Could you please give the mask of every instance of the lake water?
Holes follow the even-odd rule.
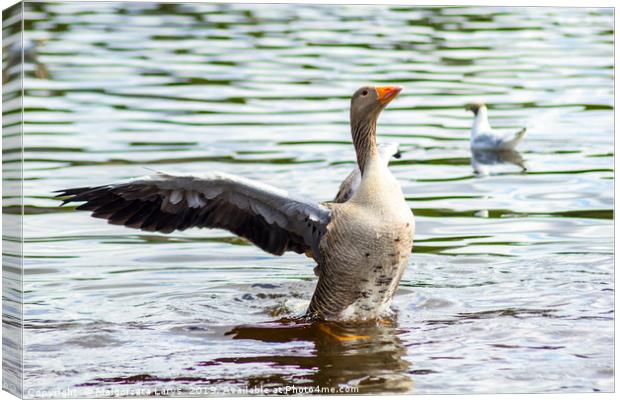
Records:
[[[69,390],[79,396],[110,394],[114,391],[148,389],[200,395],[262,387],[267,390],[290,385],[372,393],[592,392],[613,390],[613,276],[613,10],[565,8],[425,8],[403,7],[101,3],[28,4],[25,41],[36,44],[36,59],[25,64],[24,249],[25,391]],[[311,261],[301,255],[270,256],[220,230],[193,230],[169,235],[153,234],[106,224],[53,200],[51,192],[62,188],[97,185],[151,173],[150,168],[172,173],[229,172],[265,182],[317,201],[330,201],[355,162],[348,124],[349,96],[364,83],[403,85],[404,90],[379,119],[379,141],[399,141],[404,156],[390,164],[417,219],[417,230],[412,257],[393,304],[399,315],[395,324],[375,327],[334,326],[330,329],[368,338],[340,342],[315,325],[278,322],[308,302],[316,282]],[[519,148],[528,172],[510,164],[492,165],[487,176],[474,175],[468,141],[472,116],[464,110],[465,103],[480,98],[489,103],[491,123],[499,130],[529,129]],[[19,149],[7,147],[3,159],[7,176],[19,177]],[[10,103],[5,118],[17,115],[19,104]],[[18,80],[6,84],[4,92],[17,90]],[[6,209],[5,220],[19,211],[15,205]]]

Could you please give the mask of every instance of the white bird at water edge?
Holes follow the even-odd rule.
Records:
[[[486,105],[482,102],[474,102],[466,105],[465,109],[474,113],[474,118],[471,130],[470,147],[477,150],[513,150],[526,134],[526,127],[515,133],[497,133],[491,127],[488,120],[488,110]]]

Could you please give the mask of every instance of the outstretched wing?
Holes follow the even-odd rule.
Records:
[[[512,149],[522,140],[525,135],[527,130],[526,128],[523,128],[517,132],[513,134],[507,135],[505,139],[504,139],[501,147],[505,149]]]
[[[76,209],[93,211],[92,217],[107,219],[111,223],[148,231],[168,233],[193,227],[220,228],[225,229],[247,239],[269,253],[280,255],[289,250],[302,254],[311,249],[315,259],[319,257],[318,244],[331,218],[331,212],[328,207],[291,198],[286,192],[277,188],[232,175],[217,173],[201,175],[176,176],[161,174],[134,179],[125,183],[60,190],[58,197],[67,197],[62,203],[85,202]]]

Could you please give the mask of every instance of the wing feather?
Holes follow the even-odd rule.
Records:
[[[319,256],[318,243],[325,232],[331,217],[330,209],[322,205],[295,199],[282,190],[232,175],[217,173],[212,174],[180,176],[161,174],[136,179],[123,183],[102,186],[77,188],[58,191],[58,197],[64,198],[63,204],[74,202],[84,202],[76,209],[91,211],[93,217],[107,219],[109,223],[147,231],[169,233],[177,230],[181,231],[192,227],[225,229],[249,240],[265,251],[279,255],[287,251],[302,253],[311,250],[316,260]]]

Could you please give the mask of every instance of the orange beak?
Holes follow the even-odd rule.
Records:
[[[387,104],[397,96],[401,92],[403,88],[400,86],[379,86],[375,88],[377,95],[378,101],[383,104]]]

